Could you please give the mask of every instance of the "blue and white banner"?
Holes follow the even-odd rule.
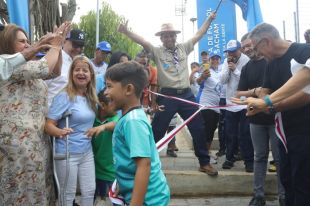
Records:
[[[8,13],[9,15],[10,23],[13,23],[19,26],[25,30],[29,37],[30,32],[29,15],[29,7],[28,0],[7,0]]]
[[[231,0],[234,2],[240,7],[242,11],[242,15],[244,20],[247,21],[247,25],[248,31],[251,31],[255,26],[263,21],[262,15],[260,7],[259,0]]]
[[[225,58],[223,50],[224,51],[229,40],[238,38],[237,37],[236,18],[235,5],[232,1],[228,0],[223,0],[218,10],[216,18],[212,23],[206,34],[204,36],[199,42],[199,55],[203,51],[208,51],[209,54],[212,51],[216,51],[222,55],[222,62]],[[202,0],[197,0],[197,7],[198,29],[210,14],[211,12],[215,10],[221,0],[208,0],[210,1]],[[199,57],[200,62],[202,57]]]

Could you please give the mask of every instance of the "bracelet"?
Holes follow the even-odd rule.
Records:
[[[264,101],[267,106],[272,107],[273,107],[273,104],[269,96],[270,95],[266,95],[264,98]]]
[[[268,108],[270,114],[275,114],[276,112],[273,105],[271,100],[269,96],[270,95],[266,95],[264,98],[264,100],[265,104],[269,107]]]

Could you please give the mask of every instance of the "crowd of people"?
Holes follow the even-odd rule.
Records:
[[[128,29],[128,22],[119,25],[118,31],[144,47],[133,60],[125,51],[112,51],[113,45],[106,41],[98,42],[92,60],[83,55],[86,34],[78,29],[71,29],[71,24],[66,22],[30,46],[26,32],[15,24],[1,25],[0,40],[0,148],[0,202],[4,205],[56,205],[56,198],[61,205],[74,205],[78,184],[81,194],[81,206],[101,204],[106,198],[115,178],[117,185],[112,197],[121,195],[125,205],[168,205],[170,198],[170,189],[161,168],[161,163],[155,144],[174,128],[179,117],[185,120],[201,109],[187,125],[193,141],[194,152],[199,162],[198,170],[211,176],[218,176],[218,171],[211,165],[217,161],[210,153],[215,132],[218,128],[220,147],[216,155],[225,157],[222,169],[231,169],[240,158],[244,161],[245,172],[253,173],[253,196],[248,206],[266,206],[264,186],[270,145],[277,172],[279,204],[289,206],[307,205],[310,200],[310,179],[308,175],[310,169],[309,138],[310,130],[307,124],[309,117],[310,45],[290,42],[282,39],[274,26],[264,23],[256,26],[254,30],[244,35],[240,42],[234,38],[226,44],[224,61],[217,50],[201,52],[202,63],[192,62],[188,70],[188,56],[193,50],[195,45],[207,31],[217,14],[211,13],[193,37],[184,43],[177,43],[177,36],[180,32],[169,23],[164,24],[156,34],[162,42],[162,46],[155,46],[139,35]],[[176,158],[178,149],[174,138],[168,145],[167,156]],[[155,92],[197,103],[192,104],[161,96],[155,96]],[[55,168],[54,180],[52,172],[52,161]],[[310,34],[307,30],[305,37],[308,42]]]

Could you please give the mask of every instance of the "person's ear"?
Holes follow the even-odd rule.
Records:
[[[130,95],[134,94],[135,90],[134,85],[132,84],[127,84],[126,86],[126,90],[125,94],[129,96]]]

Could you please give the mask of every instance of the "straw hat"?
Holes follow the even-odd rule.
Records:
[[[164,23],[166,24],[162,24],[161,29],[159,32],[155,33],[155,36],[161,36],[162,33],[169,32],[174,32],[176,34],[180,33],[180,31],[175,29],[174,28],[172,24],[170,23]]]

